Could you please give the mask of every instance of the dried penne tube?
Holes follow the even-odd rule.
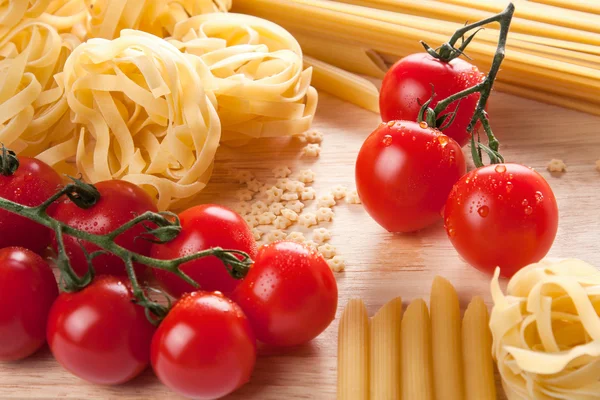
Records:
[[[489,327],[489,315],[486,305],[480,297],[474,297],[465,312],[462,324],[462,340],[465,392],[465,400],[496,400],[496,390],[494,376],[494,369],[492,355],[492,336]]]
[[[434,385],[437,400],[464,400],[462,365],[460,308],[457,292],[449,281],[437,275],[433,282],[430,301],[432,333],[432,342]]]
[[[369,400],[369,320],[367,312],[363,302],[359,299],[350,299],[340,320],[338,339],[338,386],[337,388],[338,400]]]
[[[402,317],[402,299],[397,297],[386,304],[378,311],[372,319],[370,325],[370,378],[370,393],[371,399],[391,400],[400,398],[400,375],[401,337],[400,332]]]
[[[401,361],[401,378],[400,382],[402,396],[400,398],[403,400],[433,400],[434,396],[433,392],[432,363],[431,334],[431,323],[426,303],[421,299],[417,299],[412,302],[405,311],[401,324],[401,347],[400,351]]]

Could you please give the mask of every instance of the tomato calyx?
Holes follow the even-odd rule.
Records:
[[[11,176],[16,172],[19,167],[19,161],[17,157],[15,152],[11,150],[8,150],[2,143],[0,153],[0,174],[7,176]]]
[[[99,200],[101,196],[100,193],[94,185],[87,183],[80,179],[69,176],[68,177],[73,183],[67,186],[70,189],[64,193],[74,204],[83,209],[88,209],[94,206]]]

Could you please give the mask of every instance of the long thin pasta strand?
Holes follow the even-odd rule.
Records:
[[[529,0],[532,2],[550,5],[591,13],[600,14],[600,1],[596,0]]]
[[[404,314],[401,325],[401,348],[400,352],[401,358],[401,400],[434,400],[433,381],[433,367],[431,341],[431,323],[427,306],[422,299],[415,299],[407,308]]]
[[[391,400],[400,398],[400,385],[401,377],[400,372],[401,342],[402,299],[397,297],[384,305],[375,315],[371,320],[370,329],[370,352],[371,357],[370,364],[370,393],[371,399]]]
[[[435,393],[438,400],[464,400],[462,365],[460,308],[458,297],[455,289],[448,280],[436,275],[432,285],[430,302],[431,312],[433,365]]]
[[[359,299],[350,299],[341,317],[340,321],[338,337],[338,371],[337,394],[338,400],[369,400],[369,319],[364,303]]]
[[[496,390],[494,376],[494,365],[491,353],[492,349],[492,336],[489,327],[489,315],[486,305],[480,297],[474,297],[465,312],[462,324],[462,338],[463,358],[465,390],[466,400],[496,400]]]

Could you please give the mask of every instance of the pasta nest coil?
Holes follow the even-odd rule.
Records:
[[[177,24],[171,39],[167,39],[179,49],[192,57],[202,59],[202,65],[208,66],[210,74],[205,80],[211,83],[205,88],[214,92],[217,98],[218,110],[223,126],[223,141],[235,144],[244,144],[254,138],[299,135],[310,128],[317,106],[318,96],[316,91],[311,85],[312,68],[303,69],[302,50],[292,35],[280,26],[264,19],[246,15],[230,13],[213,13],[193,17]]]
[[[600,306],[600,272],[592,266],[580,260],[571,259],[557,262],[544,261],[521,269],[509,282],[505,296],[500,289],[497,270],[491,285],[494,306],[491,314],[490,325],[493,336],[493,351],[507,396],[512,400],[520,399],[549,399],[587,400],[600,398]]]
[[[205,92],[198,72],[204,68],[199,60],[192,60],[162,39],[140,31],[124,30],[116,40],[92,39],[76,48],[64,66],[64,84],[72,121],[77,125],[72,136],[67,142],[42,154],[40,158],[53,165],[75,156],[77,168],[88,181],[95,182],[112,179],[124,179],[142,187],[158,199],[158,208],[162,210],[173,207],[177,201],[189,198],[204,188],[211,174],[214,157],[220,140],[221,126],[212,98]]]

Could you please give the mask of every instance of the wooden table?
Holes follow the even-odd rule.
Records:
[[[551,184],[560,205],[560,223],[558,235],[550,256],[559,257],[578,257],[600,267],[600,173],[595,168],[595,161],[600,158],[600,118],[497,93],[491,99],[490,113],[494,130],[501,141],[503,153],[508,160],[527,164],[537,169]],[[360,297],[364,299],[371,314],[393,297],[400,296],[406,301],[419,297],[428,299],[433,276],[439,274],[451,280],[458,289],[463,306],[474,295],[480,295],[490,302],[488,286],[490,278],[462,262],[447,239],[441,223],[417,234],[392,236],[370,219],[360,206],[350,206],[343,203],[335,208],[337,218],[330,228],[334,234],[332,242],[349,263],[346,272],[338,274],[339,296],[338,316],[350,297]],[[234,183],[230,171],[232,167],[253,169],[260,179],[266,179],[274,165],[287,164],[294,170],[309,167],[317,173],[315,187],[320,194],[340,183],[354,188],[354,161],[363,140],[379,122],[378,116],[322,94],[315,127],[326,135],[320,159],[305,159],[300,157],[301,145],[294,141],[282,140],[260,140],[254,145],[236,149],[221,147],[211,184],[200,197],[200,201],[229,203],[239,185]],[[337,320],[321,336],[308,345],[287,352],[262,347],[252,382],[228,398],[269,400],[290,399],[334,399],[336,394]],[[158,382],[150,370],[132,382],[118,387],[100,387],[87,384],[63,370],[45,349],[25,361],[0,365],[0,398],[46,398],[103,399],[112,398],[175,399],[179,398]],[[569,168],[566,173],[552,176],[545,169],[551,158],[562,158]]]

